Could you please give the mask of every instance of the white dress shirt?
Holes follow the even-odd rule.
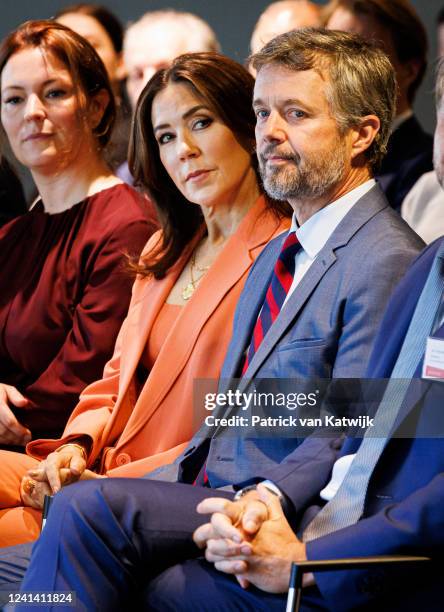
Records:
[[[311,266],[322,249],[338,225],[359,199],[375,185],[375,179],[370,179],[317,212],[306,221],[302,226],[298,226],[295,214],[293,214],[292,223],[289,232],[295,232],[302,248],[298,252],[295,257],[295,272],[293,281],[285,300],[283,306],[284,307],[287,301]]]
[[[408,193],[403,201],[401,209],[401,215],[414,231],[418,233],[427,244],[444,234],[444,192],[439,183],[435,172],[431,171],[422,175]]]

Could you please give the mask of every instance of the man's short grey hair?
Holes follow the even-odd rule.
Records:
[[[250,58],[252,65],[258,72],[265,66],[271,64],[284,66],[290,70],[299,71],[313,70],[329,74],[327,96],[331,111],[337,122],[341,133],[360,124],[362,117],[372,114],[380,119],[380,130],[366,153],[369,164],[375,171],[385,155],[392,122],[395,115],[396,93],[396,79],[394,70],[386,54],[374,44],[365,41],[357,35],[337,31],[314,28],[306,28],[289,32],[276,37]]]
[[[150,11],[146,13],[138,20],[127,27],[124,39],[124,44],[133,34],[137,34],[149,27],[155,26],[163,23],[167,24],[175,23],[181,26],[191,40],[195,37],[200,38],[199,51],[219,52],[221,48],[215,33],[206,21],[192,13],[179,11],[172,9],[164,10]]]

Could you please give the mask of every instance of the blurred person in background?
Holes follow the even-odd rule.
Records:
[[[435,170],[439,162],[437,158],[437,152],[439,136],[436,132],[440,129],[437,125],[435,132],[434,146],[435,150],[434,157],[434,170],[423,174],[418,180],[402,202],[401,215],[418,234],[428,243],[433,241],[444,234],[444,193]],[[437,15],[437,55],[440,60],[444,55],[444,6]],[[438,107],[438,116],[442,110]]]
[[[124,81],[125,73],[122,54],[123,42],[123,25],[115,15],[107,8],[101,5],[86,3],[81,3],[68,6],[57,12],[54,18],[59,22],[81,35],[92,45],[104,64],[113,89],[116,103],[116,120],[111,137],[104,151],[105,159],[114,170],[126,160],[127,155],[131,116],[131,109],[126,95]]]
[[[378,42],[387,53],[395,69],[398,84],[397,113],[392,126],[392,133],[387,146],[387,152],[375,176],[394,210],[400,211],[402,201],[420,176],[432,169],[433,138],[423,130],[413,112],[413,105],[416,93],[421,83],[427,67],[427,37],[425,28],[411,4],[408,0],[332,0],[325,10],[326,25],[330,29],[343,30],[361,35],[364,39]]]
[[[127,77],[126,84],[127,92],[132,108],[135,110],[140,93],[149,80],[158,70],[167,68],[176,57],[184,53],[220,51],[220,45],[213,30],[203,19],[191,13],[172,10],[160,10],[145,13],[140,19],[130,25],[124,34],[123,53],[124,67]],[[119,168],[117,173],[120,178],[129,184],[133,184],[134,180],[125,161]]]
[[[156,73],[142,93],[136,111],[130,153],[130,166],[139,183],[147,189],[157,206],[163,230],[151,238],[137,267],[138,274],[128,315],[120,333],[113,358],[106,366],[104,376],[85,390],[61,438],[56,440],[42,439],[27,447],[28,456],[4,451],[0,453],[3,474],[0,497],[0,546],[36,539],[40,531],[42,495],[80,478],[121,477],[138,477],[155,468],[174,460],[184,448],[203,419],[204,408],[193,404],[194,380],[201,378],[218,378],[231,334],[236,304],[253,261],[271,238],[288,228],[287,207],[279,202],[273,204],[264,196],[258,178],[254,136],[255,117],[251,104],[254,79],[240,64],[218,54],[191,54],[178,57],[169,68]],[[25,474],[30,468],[37,480]]]
[[[146,201],[112,174],[102,155],[112,129],[115,113],[113,94],[103,63],[89,43],[66,27],[53,21],[36,21],[25,23],[5,38],[0,48],[1,122],[3,131],[17,160],[30,170],[41,197],[32,210],[4,226],[0,231],[0,267],[2,271],[0,313],[0,445],[22,448],[32,437],[60,435],[83,387],[102,374],[104,364],[111,355],[115,340],[129,303],[131,280],[122,268],[123,252],[139,253],[155,227]]]
[[[294,29],[311,26],[316,27],[321,25],[321,7],[318,5],[308,0],[280,0],[270,4],[263,12],[260,16],[254,28],[251,38],[250,44],[251,54],[256,53],[268,42],[276,36]],[[254,77],[253,68],[250,68]]]

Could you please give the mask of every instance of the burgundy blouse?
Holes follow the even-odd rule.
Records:
[[[102,376],[103,367],[112,354],[116,337],[128,307],[132,280],[123,264],[123,253],[139,254],[148,238],[156,228],[153,211],[148,202],[127,185],[117,185],[87,198],[67,211],[52,215],[45,213],[41,202],[31,211],[5,225],[0,232],[0,382],[16,386],[32,403],[29,409],[13,409],[19,421],[31,429],[34,437],[59,437],[79,395],[86,385]]]

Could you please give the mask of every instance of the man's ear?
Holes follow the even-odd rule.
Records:
[[[352,129],[351,140],[351,158],[354,159],[364,152],[370,147],[379,131],[380,127],[380,119],[375,115],[368,115],[361,118],[360,124]]]
[[[101,89],[92,97],[88,105],[88,119],[91,129],[95,129],[100,123],[102,119],[110,100],[109,92],[105,89]]]

